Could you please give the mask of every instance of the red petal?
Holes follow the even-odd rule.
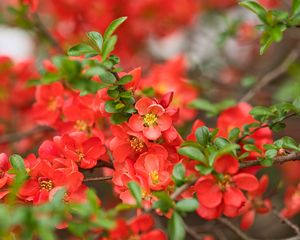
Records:
[[[223,205],[219,205],[218,207],[214,208],[207,208],[203,206],[200,204],[197,210],[198,215],[205,219],[210,220],[218,218],[221,214],[222,213]]]
[[[156,140],[161,136],[161,132],[158,126],[153,126],[155,127],[145,127],[143,130],[143,132],[144,136],[150,140]]]
[[[161,115],[158,119],[158,125],[161,130],[161,131],[165,131],[169,129],[171,127],[172,123],[172,119],[168,114],[165,114]]]
[[[149,98],[142,98],[136,102],[135,107],[140,115],[146,115],[148,112],[148,107],[156,102],[154,102],[154,101]]]
[[[144,128],[144,121],[142,117],[138,114],[135,114],[131,116],[129,120],[128,125],[132,130],[137,131],[142,131]]]
[[[239,168],[239,164],[237,159],[230,155],[225,155],[220,157],[215,161],[215,162],[214,166],[216,171],[220,173],[226,173],[233,174],[237,172]]]
[[[240,188],[244,190],[251,191],[252,191],[256,190],[259,186],[259,185],[258,181],[255,176],[247,173],[239,173],[232,178],[236,185]]]
[[[224,204],[227,205],[239,208],[243,206],[243,205],[246,201],[246,199],[243,193],[238,188],[232,187],[230,187],[225,191],[224,196]]]
[[[243,215],[242,216],[240,226],[243,230],[246,230],[250,228],[253,224],[255,216],[255,211],[253,210],[251,210],[247,212]]]
[[[222,199],[222,193],[218,186],[214,181],[210,179],[206,179],[206,180],[199,182],[196,185],[196,190],[198,199],[200,203],[201,204],[208,208],[213,208],[217,206],[221,203]]]

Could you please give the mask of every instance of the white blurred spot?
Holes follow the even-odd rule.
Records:
[[[0,26],[0,55],[3,55],[8,56],[17,62],[30,58],[33,56],[34,46],[33,40],[29,33],[21,29],[4,26]]]

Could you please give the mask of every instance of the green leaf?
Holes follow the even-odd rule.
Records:
[[[299,96],[293,101],[293,105],[298,111],[299,113],[300,111],[300,97]]]
[[[197,99],[193,101],[188,105],[192,108],[193,108],[206,111],[214,115],[218,114],[218,110],[215,105],[204,99]]]
[[[159,200],[153,203],[153,208],[158,209],[159,209],[163,212],[166,213],[170,210],[169,209],[173,207],[173,201],[167,193],[162,191],[157,191],[159,192],[153,192],[153,195],[157,197],[158,199]]]
[[[68,50],[68,55],[71,56],[81,56],[87,54],[94,54],[96,53],[97,55],[97,51],[95,50],[90,46],[86,44],[79,44],[77,45],[76,45],[72,47]]]
[[[243,1],[239,3],[242,6],[248,9],[257,15],[262,22],[267,23],[267,17],[266,19],[267,12],[263,7],[256,2],[252,1]]]
[[[176,212],[174,212],[171,218],[168,223],[168,231],[170,239],[171,240],[183,240],[185,239],[185,235],[184,222],[180,215]]]
[[[102,67],[100,66],[90,67],[86,72],[86,75],[90,76],[94,76],[98,75],[103,83],[112,84],[116,82],[116,79],[114,75],[113,74]]]
[[[27,174],[26,168],[24,163],[24,159],[19,155],[18,154],[14,154],[10,156],[9,160],[13,168],[18,172],[22,173]]]
[[[281,131],[282,130],[286,127],[286,124],[282,122],[277,122],[273,124],[272,124],[269,126],[272,131],[277,132]]]
[[[275,115],[269,108],[261,106],[256,106],[258,107],[254,107],[250,112],[250,113],[255,119],[259,121],[263,121],[266,117],[275,116]]]
[[[255,146],[256,145],[250,144],[246,144],[242,147],[247,151],[253,151],[261,154],[263,152]]]
[[[180,154],[189,158],[192,159],[200,161],[206,163],[206,158],[202,152],[197,148],[190,146],[186,146],[188,147],[183,147],[178,150],[179,154]]]
[[[201,173],[202,175],[206,175],[210,174],[213,170],[213,167],[200,164],[198,165],[197,166],[196,164],[195,169]]]
[[[198,205],[199,205],[197,200],[193,198],[188,198],[190,199],[184,199],[176,203],[176,209],[183,212],[191,212],[195,211],[198,207]]]
[[[117,84],[122,85],[129,83],[131,80],[132,82],[133,77],[130,75],[127,75],[123,76],[118,82],[117,80]]]
[[[102,49],[102,61],[106,60],[106,59],[114,49],[116,43],[118,38],[116,37],[118,36],[114,35],[112,36],[106,41],[105,42]]]
[[[286,136],[282,138],[283,144],[283,148],[287,148],[292,149],[298,151],[300,151],[299,145],[293,138]]]
[[[120,109],[117,109],[117,104],[120,103],[114,100],[109,100],[105,102],[105,111],[109,113],[117,113],[121,111]]]
[[[128,17],[120,17],[120,18],[113,20],[110,24],[105,31],[104,35],[103,36],[104,42],[108,41],[108,40],[116,30],[127,18]]]
[[[293,0],[291,10],[291,15],[293,16],[299,13],[300,13],[300,0]]]
[[[103,39],[100,33],[93,31],[92,32],[88,32],[87,35],[87,36],[92,43],[101,54],[102,45],[103,41]]]
[[[142,202],[142,192],[140,186],[134,181],[132,181],[128,183],[128,187],[132,195],[135,199],[138,206],[141,206]]]
[[[265,152],[265,156],[268,158],[273,158],[277,156],[277,149],[270,149]]]
[[[205,147],[209,142],[210,133],[208,128],[205,126],[198,128],[195,133],[197,140],[201,145]]]
[[[263,166],[268,167],[272,166],[274,161],[273,158],[262,158],[264,159],[260,159],[260,164]]]
[[[174,167],[172,173],[172,178],[176,185],[177,186],[178,186],[182,185],[185,181],[184,182],[185,178],[185,170],[186,172],[184,165],[181,163],[177,163]]]
[[[238,128],[233,128],[229,133],[228,137],[230,141],[236,141],[239,136],[240,132],[240,129]]]

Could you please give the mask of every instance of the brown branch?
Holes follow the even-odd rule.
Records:
[[[33,128],[25,132],[21,132],[5,134],[0,136],[0,144],[7,143],[15,142],[21,140],[25,138],[30,137],[38,133],[46,132],[50,132],[55,130],[54,129],[46,126],[40,126]]]
[[[38,14],[36,13],[34,13],[33,16],[33,23],[38,33],[46,39],[51,45],[57,49],[59,53],[64,54],[64,50],[63,49],[59,43],[49,32],[41,20]]]
[[[172,193],[170,197],[171,197],[172,200],[174,200],[186,190],[191,186],[196,183],[197,179],[195,179],[191,181],[184,184],[178,188]]]
[[[288,219],[280,214],[277,210],[273,209],[272,212],[273,214],[283,222],[288,225],[291,229],[293,229],[296,234],[296,236],[298,236],[300,240],[300,230],[298,226],[297,226]]]
[[[252,88],[238,101],[241,102],[246,102],[250,100],[263,88],[271,82],[276,79],[284,73],[286,72],[292,62],[296,60],[298,56],[299,55],[297,50],[292,50],[283,61],[280,65],[270,72],[269,72],[261,78],[261,80]]]
[[[241,230],[230,221],[228,219],[221,217],[216,220],[223,224],[238,236],[240,239],[245,240],[253,240],[255,239],[248,236]]]
[[[287,155],[281,156],[276,156],[274,159],[274,164],[282,164],[286,162],[300,160],[300,152],[293,152]],[[240,168],[243,168],[252,166],[256,166],[260,165],[260,160],[252,160],[243,162],[240,164]]]
[[[112,178],[112,176],[103,176],[101,177],[87,178],[82,181],[85,182],[89,182],[98,181],[102,181],[111,180]]]
[[[94,167],[90,169],[82,169],[81,167],[81,172],[92,171],[97,168],[101,168],[106,167],[112,169],[114,169],[113,163],[112,162],[108,162],[104,160],[99,159],[97,165]]]
[[[201,239],[201,235],[200,237],[199,234],[186,224],[184,224],[185,231],[189,234],[187,235],[190,235],[193,239],[197,240],[200,240]]]
[[[254,129],[249,133],[242,136],[236,140],[237,143],[241,142],[244,139],[249,136],[250,136],[259,130],[263,128],[270,127],[270,124],[272,123],[268,123],[264,124]],[[275,124],[281,122],[282,122],[290,118],[298,115],[300,113],[296,112],[295,113],[291,113],[286,116],[281,120],[273,123],[271,124]]]

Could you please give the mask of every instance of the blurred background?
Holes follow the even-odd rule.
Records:
[[[32,119],[30,119],[30,107],[33,101],[34,89],[27,84],[30,80],[36,79],[45,66],[45,60],[56,54],[64,54],[69,47],[85,39],[85,33],[89,31],[103,32],[111,21],[122,16],[128,16],[128,20],[117,30],[118,42],[114,53],[121,58],[121,65],[125,72],[141,65],[145,86],[150,87],[158,84],[161,94],[167,90],[172,90],[178,93],[177,103],[184,111],[182,122],[189,120],[185,126],[179,124],[182,134],[187,135],[193,121],[200,118],[210,127],[215,127],[216,117],[220,111],[242,100],[246,100],[253,105],[265,105],[292,100],[300,95],[300,63],[296,58],[286,72],[256,93],[255,96],[247,96],[247,92],[264,79],[266,75],[276,69],[294,50],[299,48],[300,28],[287,29],[282,42],[273,45],[263,56],[259,56],[259,43],[260,33],[255,26],[260,23],[257,17],[249,11],[239,6],[237,0],[52,0],[30,1],[0,0],[0,151],[26,153],[34,151],[33,146],[37,147],[44,138],[53,136],[51,132],[29,134],[27,138],[22,139],[14,138],[14,133],[32,130]],[[258,238],[266,238],[270,236],[287,237],[293,233],[272,214],[258,216],[248,235]],[[205,222],[195,215],[191,215],[188,219],[191,227],[199,233],[199,238],[207,233],[217,239],[238,239],[219,223]],[[281,186],[281,171],[275,167],[261,171],[260,175],[267,171],[272,181],[266,194],[277,197],[272,198],[274,205],[281,210],[284,190]],[[300,123],[298,118],[287,120],[287,128],[273,137],[275,138],[288,135],[300,142]],[[259,0],[260,4],[270,9],[276,8],[285,10],[290,9],[291,0]],[[297,176],[289,181],[299,181],[300,164],[296,163],[288,163],[284,170],[288,176],[291,170]],[[110,200],[109,185],[96,185],[97,189]],[[13,141],[9,141],[1,136],[8,134]],[[300,217],[295,216],[293,220],[300,222]],[[213,106],[216,111],[209,110]],[[28,3],[31,8],[27,11]]]

